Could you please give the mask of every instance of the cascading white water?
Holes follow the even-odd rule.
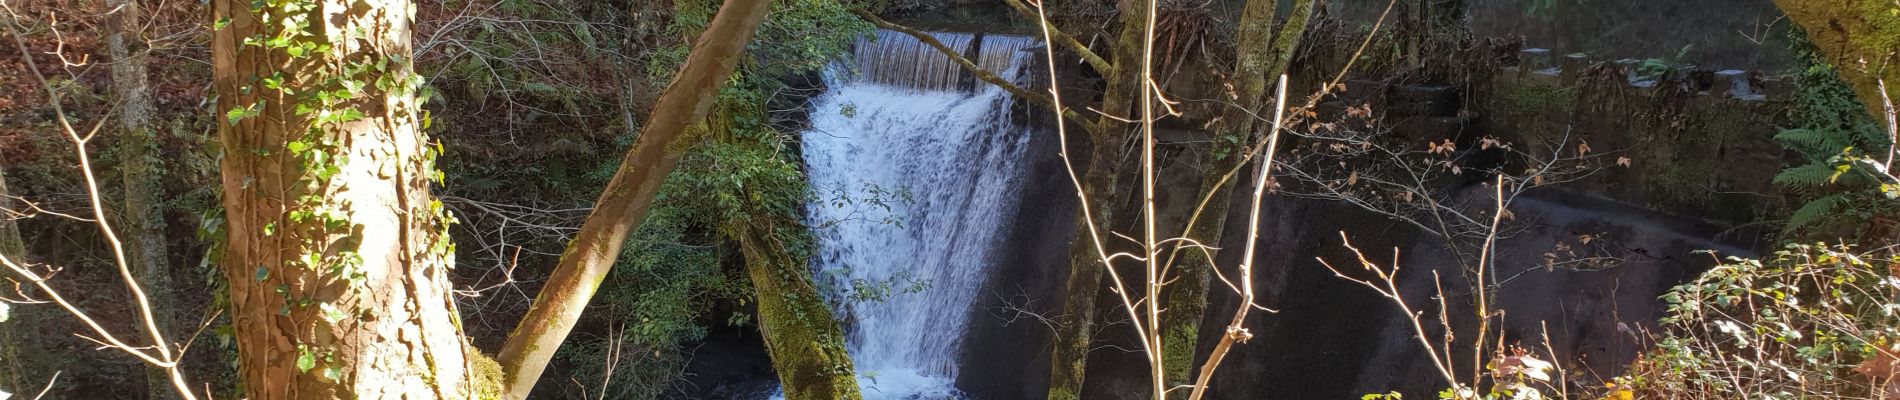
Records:
[[[858,73],[836,72],[826,77],[829,90],[813,101],[812,128],[803,134],[803,155],[813,187],[823,193],[863,193],[867,187],[908,190],[911,203],[891,203],[899,224],[864,217],[864,205],[819,200],[811,204],[808,224],[816,230],[818,252],[812,263],[817,275],[831,284],[840,299],[850,298],[851,282],[890,283],[898,288],[883,300],[844,300],[836,303],[840,316],[849,319],[848,349],[854,359],[866,399],[935,399],[960,397],[951,386],[957,372],[957,360],[970,310],[994,261],[992,251],[1015,213],[1023,151],[1030,133],[1010,123],[1009,94],[992,86],[971,81],[951,60],[914,38],[897,32],[880,31],[874,40],[859,42],[855,54]],[[972,42],[981,42],[975,53],[979,66],[1011,80],[1031,54],[1022,50],[1037,43],[1027,37],[935,33],[944,44],[967,52]],[[916,282],[926,283],[921,291],[902,290]]]

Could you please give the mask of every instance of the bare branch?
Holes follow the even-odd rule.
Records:
[[[1067,47],[1100,73],[1105,76],[1112,76],[1116,67],[1073,37],[1048,24],[1042,24],[1047,32],[1045,36],[1046,41],[1056,41]],[[1040,8],[1041,4],[1037,2],[1038,10],[1032,11],[1020,0],[1004,0],[1004,3],[1029,18],[1041,20]]]
[[[1189,399],[1198,400],[1206,393],[1209,381],[1231,347],[1236,342],[1244,342],[1253,336],[1243,326],[1254,302],[1255,295],[1252,283],[1253,262],[1258,241],[1261,204],[1270,181],[1274,158],[1283,121],[1288,81],[1286,75],[1281,74],[1278,81],[1273,124],[1268,134],[1264,160],[1259,164],[1251,198],[1246,246],[1239,265],[1242,300],[1220,340],[1203,366]]]
[[[139,321],[156,354],[149,353],[114,336],[86,313],[65,299],[41,277],[22,264],[0,253],[0,263],[16,274],[30,281],[63,308],[117,348],[165,371],[178,394],[186,400],[196,400],[177,365],[180,354],[176,354],[156,321],[150,300],[132,270],[125,253],[123,244],[108,221],[99,185],[92,169],[90,154],[86,146],[117,108],[111,109],[83,136],[73,126],[62,106],[59,93],[47,79],[31,56],[24,37],[19,31],[17,25],[18,15],[5,2],[0,2],[0,10],[5,18],[0,23],[13,40],[32,76],[46,94],[60,130],[72,145],[83,177],[93,222],[99,229],[110,246],[120,277],[132,296]]]

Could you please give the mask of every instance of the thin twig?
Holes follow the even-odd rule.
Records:
[[[1287,89],[1287,75],[1281,74],[1277,84],[1274,122],[1267,138],[1268,144],[1264,160],[1260,162],[1257,171],[1250,206],[1246,245],[1239,265],[1242,300],[1226,330],[1203,366],[1189,399],[1200,400],[1205,393],[1212,376],[1235,341],[1244,342],[1253,336],[1243,326],[1255,300],[1255,294],[1252,282],[1253,264],[1258,241],[1261,206],[1266,187],[1270,186],[1272,168],[1284,114]]]

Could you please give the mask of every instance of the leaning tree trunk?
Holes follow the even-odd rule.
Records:
[[[162,161],[156,153],[155,130],[152,125],[156,111],[147,80],[146,59],[141,39],[141,6],[136,0],[111,0],[106,3],[114,11],[107,26],[106,45],[111,64],[113,91],[119,100],[118,119],[119,130],[124,135],[120,143],[121,171],[124,188],[123,220],[130,240],[126,241],[128,261],[141,284],[152,289],[148,294],[154,324],[163,331],[173,332],[174,303],[170,294],[171,282],[168,264],[165,223],[159,204],[164,200],[161,178]],[[146,375],[149,399],[169,399],[178,397],[168,373],[161,369],[148,369]]]
[[[447,218],[429,192],[434,156],[420,128],[425,123],[415,91],[422,85],[409,64],[413,4],[403,0],[298,0],[265,2],[214,0],[213,66],[223,157],[221,167],[228,236],[222,261],[243,389],[250,399],[369,398],[448,399],[495,398],[499,391],[485,375],[493,368],[473,368],[481,357],[464,344],[450,294],[451,247],[446,236]]]
[[[499,356],[509,399],[526,398],[552,357],[571,330],[615,262],[628,235],[639,225],[663,182],[695,139],[683,133],[709,113],[719,92],[733,72],[753,34],[770,9],[770,0],[728,0],[694,45],[690,56],[669,87],[663,92],[638,137],[581,227],[528,311],[504,345]]]
[[[1239,165],[1254,133],[1258,116],[1271,114],[1262,112],[1268,88],[1266,83],[1285,73],[1313,12],[1315,0],[1296,0],[1285,21],[1276,32],[1272,29],[1278,0],[1249,0],[1244,7],[1236,40],[1236,65],[1234,70],[1235,104],[1223,117],[1223,122],[1203,159],[1204,169],[1199,189],[1193,201],[1207,201],[1190,220],[1191,228],[1186,236],[1206,245],[1215,246],[1223,235],[1232,196],[1220,194],[1234,186],[1235,176],[1230,175]],[[1204,252],[1177,245],[1172,253],[1182,255],[1178,270],[1180,274],[1174,283],[1164,287],[1167,310],[1164,319],[1165,338],[1163,348],[1170,382],[1187,382],[1193,369],[1201,323],[1204,318],[1211,278],[1209,273],[1214,267],[1212,256],[1219,253],[1217,248]]]
[[[1870,113],[1891,125],[1886,116],[1892,112],[1887,106],[1900,97],[1900,5],[1890,0],[1774,0],[1791,21],[1803,28],[1808,38],[1849,84]]]
[[[754,290],[759,317],[759,328],[764,338],[787,400],[855,400],[861,398],[852,362],[844,346],[844,334],[807,273],[807,260],[797,257],[778,240],[777,229],[769,222],[776,218],[769,216],[755,216],[751,221],[765,221],[756,227],[755,222],[734,221],[728,229],[730,237],[739,243]]]
[[[0,392],[19,393],[26,392],[28,383],[25,378],[27,363],[22,345],[29,342],[26,337],[33,325],[22,324],[19,320],[21,311],[16,308],[9,313],[13,314],[4,321],[0,321]],[[18,210],[18,206],[8,189],[3,164],[0,164],[0,256],[14,260],[21,260],[25,253],[25,247],[20,235],[17,224],[9,211]]]

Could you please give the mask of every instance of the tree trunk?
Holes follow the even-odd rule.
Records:
[[[1237,63],[1233,74],[1236,90],[1235,107],[1226,112],[1202,163],[1205,168],[1195,202],[1206,198],[1207,204],[1191,220],[1192,227],[1186,236],[1206,245],[1215,246],[1223,235],[1232,196],[1219,194],[1234,186],[1234,178],[1226,175],[1238,166],[1254,135],[1257,119],[1263,112],[1268,82],[1285,73],[1314,10],[1314,0],[1295,0],[1285,23],[1274,33],[1273,26],[1278,0],[1249,0],[1244,7],[1236,40]],[[1215,267],[1211,255],[1218,254],[1218,250],[1203,251],[1177,248],[1173,251],[1184,256],[1176,269],[1181,272],[1175,283],[1165,287],[1168,314],[1164,318],[1165,335],[1164,350],[1170,382],[1187,382],[1193,369],[1200,328],[1206,305],[1206,295],[1211,283],[1210,270]]]
[[[728,0],[696,43],[683,68],[657,102],[646,124],[576,236],[572,239],[538,297],[505,344],[500,355],[509,399],[525,399],[561,343],[565,340],[614,262],[628,234],[640,223],[662,183],[695,139],[682,133],[706,116],[716,100],[718,93],[733,72],[755,30],[770,9],[770,0]]]
[[[1116,118],[1126,118],[1135,100],[1140,81],[1141,44],[1146,32],[1145,22],[1150,0],[1121,0],[1118,5],[1121,10],[1121,28],[1112,54],[1114,70],[1108,72],[1102,99],[1102,110],[1106,114],[1089,127],[1090,155],[1083,173],[1080,196],[1085,208],[1077,219],[1074,238],[1069,245],[1069,271],[1062,310],[1053,329],[1050,380],[1047,396],[1049,400],[1079,400],[1085,377],[1087,356],[1092,343],[1092,335],[1097,317],[1098,294],[1109,266],[1102,263],[1097,245],[1090,237],[1090,223],[1105,232],[1113,221],[1111,209],[1116,202],[1117,167],[1115,154],[1129,125]]]
[[[759,328],[764,338],[787,400],[855,400],[861,398],[852,362],[844,347],[844,334],[810,278],[806,260],[795,256],[777,239],[776,230],[769,222],[764,226],[755,226],[743,221],[735,221],[730,228],[732,238],[740,244],[757,302]],[[755,221],[772,221],[771,216],[755,216]],[[791,229],[803,229],[795,225]]]
[[[1098,305],[1098,297],[1108,265],[1102,263],[1094,244],[1089,237],[1089,217],[1101,229],[1106,229],[1112,220],[1110,210],[1114,204],[1115,168],[1111,165],[1116,147],[1111,135],[1099,135],[1091,140],[1097,142],[1091,146],[1090,161],[1083,178],[1084,202],[1091,213],[1078,216],[1075,229],[1076,233],[1069,246],[1069,270],[1062,309],[1054,328],[1048,400],[1079,400],[1085,376],[1087,355],[1091,346]]]
[[[463,399],[497,397],[490,368],[474,368],[482,357],[464,343],[452,302],[447,271],[452,265],[446,217],[429,193],[434,157],[420,128],[424,121],[415,92],[421,86],[409,63],[413,3],[401,0],[300,0],[260,3],[238,0],[214,0],[213,65],[223,155],[221,167],[228,236],[222,260],[243,388],[250,399],[364,398]]]
[[[106,3],[113,12],[109,19],[105,41],[110,59],[113,91],[119,99],[118,118],[119,129],[124,135],[121,143],[121,170],[124,189],[123,219],[130,240],[126,241],[129,265],[142,284],[153,289],[147,293],[155,323],[162,331],[173,332],[174,303],[172,299],[164,217],[159,205],[165,198],[161,184],[162,160],[157,156],[153,122],[156,111],[147,81],[144,43],[139,37],[141,18],[139,2],[130,0],[111,0]],[[148,369],[146,375],[149,399],[178,398],[168,373],[161,369]]]
[[[1885,105],[1891,99],[1900,99],[1900,5],[1890,0],[1774,0],[1790,20],[1805,30],[1808,38],[1850,85],[1869,113],[1885,122]]]
[[[0,391],[18,394],[28,392],[26,376],[28,360],[22,357],[26,354],[22,347],[25,343],[29,343],[28,336],[33,325],[22,323],[21,318],[24,310],[10,306],[12,315],[4,322],[0,322],[0,386]],[[18,205],[13,199],[6,183],[4,165],[0,165],[0,255],[4,255],[7,259],[22,260],[25,253],[25,248],[18,229],[18,225],[7,211],[18,210]]]

